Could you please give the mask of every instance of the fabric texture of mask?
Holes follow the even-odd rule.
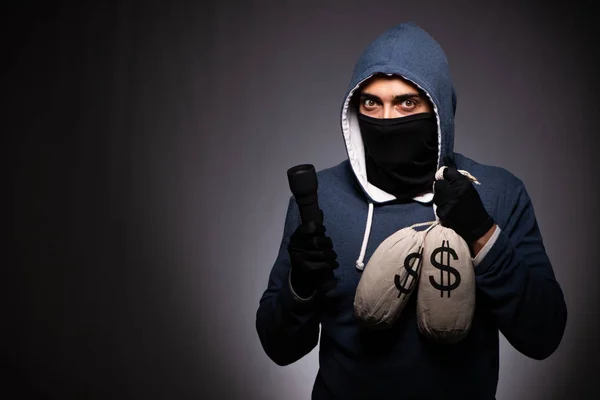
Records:
[[[435,113],[419,113],[404,117],[390,119],[370,117],[359,113],[358,120],[365,148],[365,155],[367,178],[370,183],[391,194],[401,201],[406,201],[411,199],[415,196],[431,190],[437,166],[438,152],[437,123]]]

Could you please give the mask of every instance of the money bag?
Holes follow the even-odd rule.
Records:
[[[399,316],[417,284],[422,263],[424,232],[413,229],[421,224],[417,224],[399,230],[388,237],[377,247],[364,269],[356,290],[354,302],[354,315],[362,325],[376,330],[391,327]],[[433,223],[424,223],[428,225]]]
[[[417,322],[420,333],[435,342],[453,344],[458,342],[465,338],[471,327],[475,306],[476,287],[473,263],[469,248],[466,242],[453,230],[437,223],[427,230],[423,245],[423,262],[417,290]]]

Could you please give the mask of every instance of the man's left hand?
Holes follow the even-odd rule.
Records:
[[[444,171],[444,180],[437,180],[434,187],[435,192],[433,200],[437,207],[437,214],[442,225],[452,229],[462,237],[472,249],[476,242],[490,232],[495,225],[494,221],[485,209],[478,193],[474,187],[470,179],[458,172],[456,165],[450,157],[445,157],[444,161],[447,167]]]

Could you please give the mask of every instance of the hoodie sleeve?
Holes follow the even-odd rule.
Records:
[[[551,263],[546,253],[531,201],[522,182],[517,179],[516,190],[508,204],[502,205],[509,210],[503,221],[499,218],[498,223],[503,225],[494,244],[475,269],[476,281],[481,300],[494,316],[499,329],[513,347],[526,356],[539,360],[549,357],[559,346],[566,326],[567,310],[562,290],[555,277]]]
[[[289,278],[291,267],[287,250],[290,237],[294,231],[301,223],[297,206],[292,196],[289,202],[285,221],[283,237],[279,249],[278,255],[270,273],[268,285],[260,300],[256,318],[256,327],[259,338],[265,352],[276,364],[283,366],[293,363],[309,353],[318,344],[319,330],[319,320],[317,312],[317,305],[314,298],[304,299],[297,296],[290,285]]]

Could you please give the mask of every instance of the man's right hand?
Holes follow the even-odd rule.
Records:
[[[339,267],[331,239],[325,235],[326,228],[322,224],[311,222],[300,225],[291,236],[288,248],[292,267],[291,274],[291,282],[292,288],[297,295],[302,298],[309,298],[316,292],[324,292],[331,289],[335,283],[335,279],[333,274],[333,270]]]

